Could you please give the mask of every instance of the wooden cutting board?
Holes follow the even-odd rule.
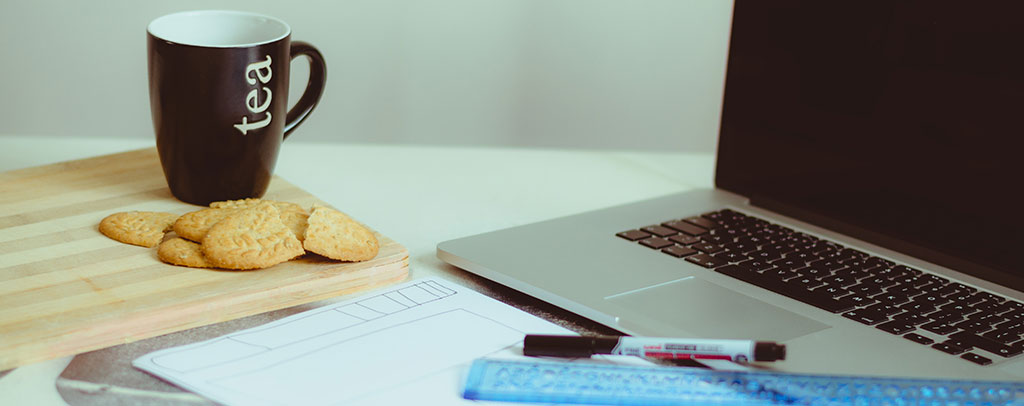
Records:
[[[396,283],[408,277],[408,251],[401,245],[378,233],[381,249],[376,259],[358,263],[342,263],[312,255],[257,271],[229,271],[185,268],[164,264],[156,258],[156,249],[123,244],[107,238],[98,231],[98,222],[109,214],[121,211],[162,211],[181,214],[202,208],[173,199],[165,182],[156,151],[153,148],[0,173],[0,371],[30,363],[88,351],[200,326]],[[315,203],[327,205],[313,195],[275,176],[265,198],[298,203],[307,208]]]

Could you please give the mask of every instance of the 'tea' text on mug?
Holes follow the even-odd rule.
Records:
[[[233,126],[244,135],[250,130],[260,129],[269,125],[272,119],[271,113],[266,111],[269,107],[272,99],[272,92],[270,88],[266,87],[258,87],[251,90],[246,97],[245,103],[248,111],[256,115],[262,113],[266,115],[261,120],[249,122],[249,116],[242,116],[240,124],[236,124]],[[272,77],[272,58],[268,54],[265,61],[255,62],[247,65],[245,73],[245,80],[251,85],[257,85],[257,80],[262,84],[267,84]],[[260,89],[265,95],[261,104],[260,99]],[[254,119],[259,119],[257,115]]]

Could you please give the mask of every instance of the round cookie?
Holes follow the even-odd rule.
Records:
[[[211,202],[210,207],[214,209],[241,209],[254,207],[262,203],[268,203],[272,204],[279,210],[282,220],[285,224],[295,235],[301,241],[303,241],[309,213],[299,205],[295,203],[270,200],[265,200],[257,198],[250,198],[238,200]]]
[[[364,261],[374,258],[379,250],[379,242],[371,231],[339,211],[322,206],[313,206],[308,221],[303,247],[307,250],[332,259],[343,261]]]
[[[212,226],[202,240],[201,251],[214,267],[229,269],[255,269],[268,267],[292,259],[305,253],[301,244],[291,230],[282,222],[279,210],[273,204],[265,203],[252,208],[237,210]]]
[[[201,242],[203,238],[212,226],[229,215],[236,212],[238,209],[228,209],[210,208],[184,214],[174,222],[173,227],[174,232],[183,238],[196,242]]]
[[[308,219],[310,215],[303,210],[300,212],[289,210],[287,211],[281,211],[280,216],[282,221],[293,233],[300,242],[304,240],[307,227],[308,227]]]
[[[222,201],[213,202],[209,204],[209,207],[217,209],[221,209],[228,208],[232,209],[249,208],[254,207],[263,202],[263,200],[259,198],[249,198],[245,199]]]
[[[176,236],[161,243],[158,248],[158,258],[167,263],[174,265],[197,268],[210,268],[214,266],[208,262],[202,252],[199,244]]]
[[[146,247],[153,247],[160,243],[164,234],[179,216],[174,213],[133,211],[115,213],[104,218],[99,225],[99,231],[110,238],[124,243]]]

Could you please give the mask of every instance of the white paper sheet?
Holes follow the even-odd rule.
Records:
[[[471,402],[460,397],[463,381],[471,361],[481,357],[504,358],[522,357],[521,348],[525,334],[574,334],[568,330],[445,280],[431,278],[412,281],[358,298],[301,313],[261,326],[202,342],[158,351],[136,359],[134,366],[191,391],[225,404],[266,405],[371,405],[384,404],[451,405]]]

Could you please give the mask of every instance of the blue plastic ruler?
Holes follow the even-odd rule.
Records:
[[[618,405],[943,405],[1024,405],[1024,382],[961,381],[792,374],[771,372],[716,371],[693,368],[667,367],[647,367],[571,362],[491,360],[483,359],[474,361],[467,379],[463,395],[466,399],[519,402]]]

